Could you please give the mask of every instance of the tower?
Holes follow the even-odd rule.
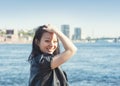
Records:
[[[72,38],[74,40],[81,40],[81,28],[77,27],[75,28],[74,29],[74,34]]]
[[[61,25],[61,30],[69,39],[70,37],[70,26],[68,25]]]

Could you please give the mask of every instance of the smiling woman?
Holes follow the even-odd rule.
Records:
[[[58,45],[57,38],[57,36],[53,33],[45,32],[47,33],[44,33],[41,39],[41,42],[39,44],[40,50],[44,52],[45,53],[47,53],[52,54],[56,49]],[[44,45],[43,46],[43,44],[44,44]]]
[[[74,45],[64,34],[59,31],[56,30],[53,26],[49,25],[45,25],[41,26],[36,30],[35,35],[33,39],[32,47],[32,51],[30,55],[28,60],[29,60],[31,66],[30,71],[29,86],[68,86],[68,82],[66,73],[61,69],[60,65],[67,61],[67,60],[75,54],[77,48]],[[58,38],[59,38],[63,45],[65,49],[65,51],[61,53],[60,54],[59,46],[59,42]]]

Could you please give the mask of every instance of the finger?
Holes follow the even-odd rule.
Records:
[[[47,25],[50,26],[50,24]]]
[[[48,29],[44,27],[43,30],[47,30]]]

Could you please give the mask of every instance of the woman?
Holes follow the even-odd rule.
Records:
[[[31,65],[30,72],[29,86],[68,86],[68,83],[66,74],[60,67],[60,65],[67,61],[70,57],[74,55],[77,49],[74,45],[63,33],[59,31],[55,28],[52,26],[48,24],[49,25],[45,25],[41,26],[36,30],[35,35],[33,39],[32,47],[32,51],[28,59]],[[64,52],[60,53],[59,48],[59,40],[61,41],[64,47]]]

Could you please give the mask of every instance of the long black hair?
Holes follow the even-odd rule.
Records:
[[[38,44],[41,40],[43,33],[48,32],[42,28],[47,28],[44,24],[43,26],[39,26],[36,30],[35,33],[32,44],[32,50],[30,55],[28,59],[29,62],[32,58],[33,58],[40,54],[42,54],[42,52],[39,47]],[[58,47],[56,49],[53,53],[53,55],[56,55],[60,53],[59,40],[57,38],[58,43]],[[36,42],[37,42],[37,43],[36,44]]]

